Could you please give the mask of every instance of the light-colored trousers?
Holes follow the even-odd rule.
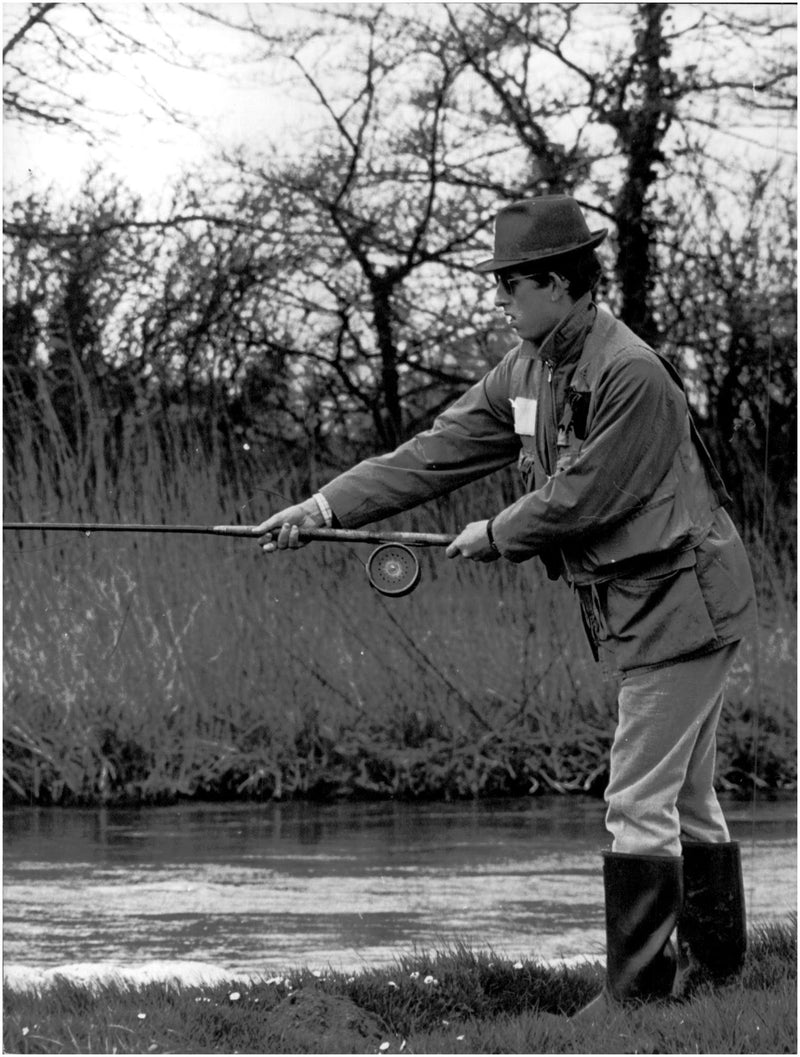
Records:
[[[619,718],[610,758],[610,780],[604,796],[607,804],[606,825],[613,838],[612,851],[630,854],[681,856],[680,837],[709,842],[725,842],[731,838],[713,786],[716,754],[716,731],[723,702],[724,686],[739,643],[734,643],[705,655],[665,666],[655,671],[624,673],[618,700]]]

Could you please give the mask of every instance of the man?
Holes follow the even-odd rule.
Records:
[[[607,230],[590,231],[578,204],[570,196],[546,196],[510,204],[496,218],[493,257],[476,268],[497,278],[496,301],[521,340],[502,361],[437,419],[432,428],[387,454],[364,461],[330,482],[306,502],[279,512],[261,525],[264,552],[299,546],[298,527],[328,525],[354,528],[409,508],[517,460],[526,490],[520,499],[491,518],[466,525],[445,553],[476,561],[544,559],[550,578],[562,577],[575,591],[594,657],[620,677],[618,724],[611,752],[606,823],[614,842],[604,857],[607,947],[606,984],[602,994],[578,1016],[597,1017],[614,1004],[668,997],[676,986],[676,953],[670,938],[675,926],[682,959],[719,981],[741,968],[747,943],[739,847],[731,839],[713,787],[716,733],[726,677],[754,612],[753,582],[743,544],[722,505],[729,497],[694,427],[680,380],[672,367],[592,299],[600,271],[595,251]]]

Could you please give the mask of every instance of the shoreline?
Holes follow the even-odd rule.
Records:
[[[303,971],[306,967],[287,968],[282,974],[267,970],[244,973],[207,962],[175,959],[171,960],[155,960],[128,965],[118,962],[76,962],[55,966],[3,965],[3,986],[15,992],[28,992],[46,989],[65,977],[73,984],[83,984],[89,989],[114,984],[139,987],[155,983],[185,987],[213,987],[225,984],[253,985],[284,982],[289,974]],[[589,953],[558,959],[531,959],[548,968],[572,968],[582,965],[605,965],[605,958]],[[392,960],[382,965],[331,966],[329,970],[307,970],[315,977],[322,978],[329,972],[350,972],[354,974],[391,968],[396,962]],[[494,952],[502,960],[510,960],[512,956]]]

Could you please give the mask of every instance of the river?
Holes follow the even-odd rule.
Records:
[[[441,950],[458,941],[514,958],[566,959],[602,957],[604,950],[601,850],[608,847],[601,801],[560,797],[463,804],[205,804],[143,809],[11,809],[4,812],[4,972],[8,978],[69,965],[144,966],[157,962],[202,962],[236,974],[275,973],[298,967],[350,970],[392,962],[404,952]],[[749,922],[785,919],[797,906],[797,832],[795,799],[770,802],[725,804],[733,838],[741,840]]]

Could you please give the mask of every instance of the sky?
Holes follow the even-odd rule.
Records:
[[[265,65],[254,60],[252,38],[189,15],[180,3],[152,3],[159,26],[146,22],[140,4],[124,2],[105,6],[113,20],[162,53],[174,37],[186,59],[201,62],[204,70],[184,68],[154,54],[133,58],[118,52],[113,58],[113,72],[83,76],[75,80],[74,88],[103,109],[106,133],[92,146],[82,137],[39,126],[22,126],[6,120],[3,127],[3,157],[6,198],[22,196],[26,191],[47,189],[68,199],[77,191],[88,168],[101,161],[108,170],[118,173],[132,189],[154,203],[182,170],[206,167],[215,151],[245,143],[257,146],[276,141],[287,154],[297,143],[297,133],[312,114],[284,85],[289,69],[270,68],[271,81],[265,81]],[[598,22],[597,48],[618,30],[617,4],[583,5]],[[256,5],[270,8],[275,24],[306,23],[305,3]],[[170,121],[146,94],[142,85],[188,115],[198,125],[196,129]],[[25,15],[28,4],[3,3],[5,40]],[[59,19],[74,16],[75,32],[86,35],[92,29],[84,20],[80,3],[60,4]],[[793,150],[784,130],[766,130],[766,147],[784,145]],[[795,5],[747,5],[751,13],[759,7],[791,15]],[[225,8],[225,14],[241,13],[247,4],[204,4],[208,8]],[[689,19],[698,5],[682,5],[680,13]],[[708,8],[732,5],[699,5]]]
[[[148,197],[155,196],[180,170],[206,164],[214,150],[283,136],[297,120],[297,103],[289,105],[281,87],[253,86],[253,64],[248,62],[249,42],[240,35],[180,11],[180,4],[155,3],[161,29],[148,25],[140,13],[140,4],[122,3],[112,6],[109,16],[154,47],[164,47],[164,33],[175,34],[186,57],[204,63],[206,69],[187,69],[156,55],[114,56],[114,72],[82,76],[72,81],[77,91],[96,103],[105,115],[103,122],[110,131],[99,144],[91,145],[81,136],[47,128],[4,121],[3,134],[4,181],[8,189],[40,188],[51,184],[67,198],[79,186],[86,170],[102,159],[108,167],[123,175],[131,188]],[[197,123],[197,129],[171,121],[144,91],[142,84]],[[3,3],[5,39],[28,6]],[[86,23],[76,14],[75,27],[79,33]]]

